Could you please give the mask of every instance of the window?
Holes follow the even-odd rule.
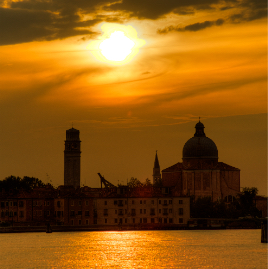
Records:
[[[179,215],[183,215],[183,208],[179,208]]]
[[[179,223],[183,223],[183,218],[179,218]]]
[[[13,211],[10,211],[9,213],[9,217],[13,217]]]
[[[19,213],[19,217],[24,217],[24,211],[20,211]]]
[[[162,218],[159,218],[159,223],[162,223]]]
[[[164,222],[166,225],[167,221],[167,218],[164,218]]]
[[[48,200],[47,202],[47,206],[50,206],[50,202]]]
[[[144,209],[144,214],[146,214],[146,209]]]
[[[61,217],[61,211],[57,211],[57,217]]]
[[[10,202],[10,207],[14,206],[13,205],[13,202],[11,200]]]
[[[140,223],[142,223],[142,218],[140,218]]]
[[[74,225],[74,220],[71,220],[71,225]]]
[[[104,205],[107,205],[107,201],[104,201]],[[115,203],[114,202],[114,204],[115,204]]]
[[[89,223],[89,220],[87,218],[86,220],[86,225],[90,224]]]
[[[117,214],[117,210],[115,210],[115,214]]]
[[[44,206],[46,206],[46,201],[44,201]]]
[[[161,200],[159,200],[159,204],[161,204]]]
[[[135,218],[133,218],[133,223],[135,223]]]
[[[168,210],[169,209],[165,208],[163,210],[163,215],[168,215]]]
[[[127,204],[127,200],[125,200],[125,204]]]
[[[87,199],[85,202],[86,207],[87,206],[89,205],[89,201]]]
[[[17,212],[15,210],[14,215],[15,216],[17,216]]]
[[[173,218],[169,218],[169,223],[172,224],[173,222]]]
[[[13,205],[16,206],[17,206],[17,201],[14,201]]]
[[[61,205],[60,201],[57,201],[57,207],[60,207]]]
[[[114,200],[114,205],[117,205],[117,200]]]
[[[172,209],[169,209],[169,213],[172,213]]]
[[[164,205],[167,205],[167,200],[164,200]]]
[[[105,219],[105,224],[107,224],[107,219]]]
[[[183,200],[179,200],[179,204],[183,204]]]
[[[142,200],[140,200],[140,204],[142,204]]]
[[[121,209],[120,208],[118,215],[122,216],[123,214],[123,210]]]
[[[81,219],[79,219],[78,222],[79,225],[81,225]]]
[[[169,200],[169,204],[172,204],[172,200]]]
[[[161,213],[161,209],[159,209],[159,213]]]
[[[24,201],[19,201],[19,207],[23,207],[24,205]]]
[[[1,208],[4,208],[5,207],[5,203],[3,202],[1,202]]]
[[[70,211],[70,216],[75,216],[75,211],[73,210]]]
[[[132,202],[133,205],[135,203],[133,199]]]
[[[156,209],[152,208],[150,210],[150,215],[155,215],[155,210]]]
[[[82,215],[82,211],[80,211],[82,210],[78,211],[78,215],[82,216],[80,215]]]
[[[6,203],[6,207],[8,207],[9,203],[7,201]]]
[[[71,206],[74,206],[74,200],[71,200]]]
[[[85,216],[89,216],[89,211],[85,211]]]
[[[1,217],[4,217],[5,216],[5,212],[3,211],[1,211]]]
[[[125,214],[127,214],[127,209],[125,209]]]
[[[125,223],[127,223],[127,219],[125,219]]]
[[[147,218],[143,218],[143,223],[147,223]]]
[[[104,216],[108,216],[108,209],[104,209]]]
[[[142,209],[140,209],[140,214],[142,214]]]
[[[50,210],[45,211],[46,213],[45,212],[46,216],[50,216]]]
[[[131,215],[134,216],[136,215],[136,210],[135,209],[131,209]]]
[[[118,202],[118,206],[123,206],[123,200],[119,200]]]
[[[79,200],[79,206],[83,205],[82,204],[81,200],[80,202]]]
[[[155,223],[155,219],[153,218],[151,218],[151,223]]]

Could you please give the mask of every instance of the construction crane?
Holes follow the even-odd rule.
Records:
[[[101,183],[101,187],[102,189],[102,184],[104,184],[105,188],[115,188],[115,186],[104,178],[99,172],[98,174],[100,178]]]

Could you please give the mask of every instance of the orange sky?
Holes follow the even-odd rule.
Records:
[[[241,169],[241,186],[257,186],[261,195],[267,191],[267,129],[267,39],[266,0],[219,1],[215,0],[182,0],[154,1],[92,1],[80,0],[74,1],[52,0],[0,1],[0,53],[0,83],[1,121],[2,125],[0,155],[0,180],[12,174],[18,176],[35,176],[44,181],[52,181],[55,186],[63,184],[63,156],[65,133],[73,124],[81,132],[82,152],[81,183],[92,187],[99,186],[98,171],[114,184],[135,176],[143,182],[147,177],[151,178],[155,152],[157,149],[161,170],[181,160],[183,144],[194,134],[194,127],[199,115],[206,128],[206,133],[218,146],[219,160]],[[103,27],[107,29],[128,27],[136,30],[135,42],[141,41],[138,51],[129,61],[121,64],[97,59],[92,45],[104,38]]]

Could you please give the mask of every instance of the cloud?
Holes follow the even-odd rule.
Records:
[[[177,26],[170,26],[163,29],[158,29],[158,31],[157,31],[159,34],[163,34],[174,31],[180,31],[178,32],[187,31],[197,31],[202,30],[209,27],[215,26],[219,26],[223,24],[224,22],[224,20],[223,19],[219,19],[215,21],[205,21],[201,23],[197,23],[188,25],[182,28]]]
[[[213,9],[223,13],[226,9],[241,10],[236,14],[232,14],[224,21],[234,23],[259,19],[267,16],[266,12],[267,8],[266,0],[181,0],[167,0],[164,2],[161,0],[123,0],[119,1],[109,0],[49,0],[23,0],[19,1],[15,0],[4,1],[0,0],[0,45],[7,45],[34,41],[39,40],[49,40],[60,39],[80,35],[84,35],[88,38],[96,37],[99,33],[95,32],[92,27],[101,22],[115,22],[122,23],[132,18],[156,20],[163,17],[168,14],[172,13],[178,15],[192,15],[199,10],[203,11]],[[198,31],[213,26],[222,24],[224,20],[220,19],[222,21],[214,21],[210,20],[203,22],[189,25],[181,28],[177,26],[172,26],[158,31],[161,33],[172,31]]]

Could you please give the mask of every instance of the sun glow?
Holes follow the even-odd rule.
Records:
[[[133,46],[134,47],[135,43],[129,38],[125,36],[124,32],[120,31],[114,31],[116,32],[111,33],[110,38],[105,40],[101,43],[99,47],[101,51],[101,52],[106,59],[113,61],[123,61],[132,51]]]
[[[138,38],[136,30],[130,25],[126,26],[122,25],[105,23],[101,27],[103,34],[98,41],[92,41],[87,47],[98,60],[115,64],[124,64],[130,61],[138,52],[140,47],[141,47],[145,44],[144,40]]]

